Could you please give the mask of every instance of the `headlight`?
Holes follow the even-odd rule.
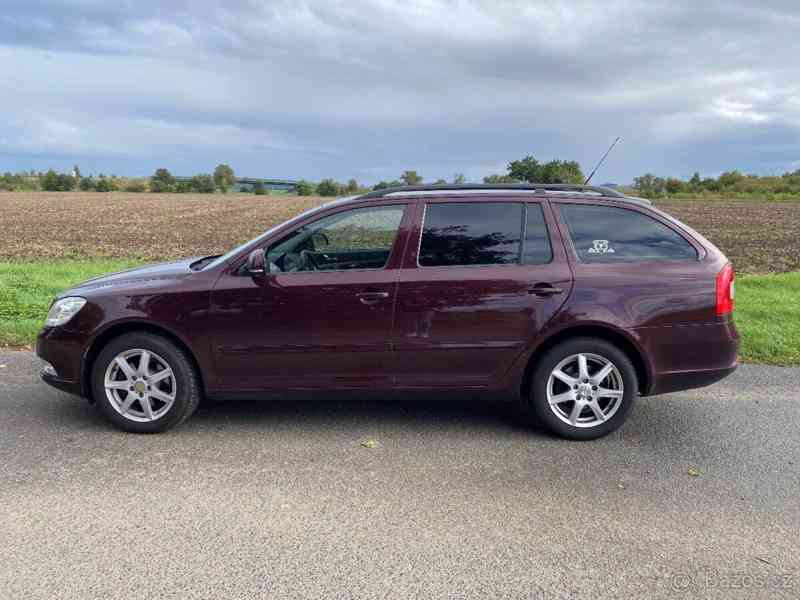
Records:
[[[67,297],[56,301],[51,307],[45,322],[45,326],[54,327],[64,325],[76,314],[81,310],[86,303],[86,299],[79,297]]]

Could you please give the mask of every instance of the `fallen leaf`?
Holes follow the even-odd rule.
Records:
[[[371,448],[376,448],[380,445],[377,441],[370,439],[368,440],[364,440],[359,444],[363,447],[373,449]]]
[[[687,472],[688,472],[689,476],[696,477],[700,475],[700,470],[694,467],[690,467]]]

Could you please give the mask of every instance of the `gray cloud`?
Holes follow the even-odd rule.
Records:
[[[800,79],[795,59],[800,53],[800,15],[795,2],[517,2],[421,1],[401,2],[228,1],[223,8],[212,2],[109,2],[94,0],[55,2],[10,0],[0,16],[0,60],[12,69],[0,83],[0,168],[65,168],[78,161],[83,169],[142,175],[163,164],[180,173],[206,170],[225,159],[243,174],[285,177],[356,177],[369,181],[395,176],[405,168],[416,168],[430,180],[461,170],[473,179],[502,169],[508,160],[530,153],[542,158],[577,158],[588,168],[616,134],[625,140],[598,178],[625,181],[644,171],[686,176],[696,169],[709,174],[730,168],[769,173],[800,167]]]

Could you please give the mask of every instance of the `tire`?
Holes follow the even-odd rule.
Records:
[[[91,381],[92,389],[97,408],[103,417],[122,430],[137,433],[155,433],[165,431],[180,424],[191,416],[199,404],[201,396],[200,380],[192,361],[186,352],[164,337],[144,332],[134,332],[112,339],[100,352],[92,368]]]
[[[621,426],[631,411],[638,390],[636,371],[629,357],[615,345],[598,338],[575,338],[558,344],[546,352],[535,366],[531,378],[528,397],[523,399],[524,408],[539,423],[558,436],[574,440],[591,440],[607,435]],[[586,366],[584,376],[588,373],[589,379],[580,376],[581,355]],[[601,376],[609,363],[612,369],[599,383],[596,376]],[[559,374],[554,373],[558,368]]]

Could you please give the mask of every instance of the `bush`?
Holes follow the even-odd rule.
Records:
[[[315,191],[315,186],[311,182],[304,180],[299,180],[296,185],[296,192],[298,196],[310,196],[314,195]]]
[[[51,169],[41,178],[41,185],[43,190],[48,191],[60,191],[60,185],[59,178],[57,173]]]
[[[509,175],[493,174],[483,178],[483,182],[486,184],[508,184],[519,183],[519,180]]]
[[[0,177],[0,190],[9,191],[32,191],[40,189],[40,185],[39,178],[32,174],[26,173],[20,173],[14,174],[7,172]]]
[[[684,188],[684,183],[678,179],[674,178],[666,178],[666,189],[667,193],[672,194],[680,193]]]
[[[406,170],[400,177],[404,184],[409,186],[414,185],[420,185],[423,181],[423,177],[417,174],[416,170]]]
[[[220,164],[215,168],[213,176],[215,184],[223,193],[227,193],[228,189],[235,184],[236,180],[234,171],[228,164]]]
[[[577,161],[564,161],[557,159],[552,160],[546,163],[541,163],[534,157],[529,155],[521,159],[510,162],[507,167],[508,175],[515,179],[532,183],[567,184],[581,184],[585,178]]]
[[[70,175],[57,173],[51,169],[41,178],[41,186],[44,191],[69,191],[75,188],[76,180]]]
[[[100,175],[97,181],[95,189],[99,192],[108,192],[112,191],[112,187],[108,179],[102,175]]]
[[[257,195],[267,195],[267,191],[261,181],[257,181],[254,186],[254,194]]]
[[[388,188],[393,187],[400,187],[405,184],[401,181],[394,180],[389,182],[385,181],[381,181],[373,186],[373,190],[379,190]]]
[[[141,179],[131,179],[126,181],[123,185],[122,189],[127,192],[140,193],[146,192],[148,188],[145,182]]]
[[[199,174],[191,177],[191,187],[194,192],[201,193],[214,193],[216,189],[216,185],[212,175],[206,174]]]
[[[338,183],[331,179],[323,179],[317,186],[317,191],[318,195],[323,196],[338,196],[341,192],[341,187]]]
[[[156,193],[170,192],[175,191],[176,180],[168,170],[164,168],[159,168],[150,179],[150,191]]]

